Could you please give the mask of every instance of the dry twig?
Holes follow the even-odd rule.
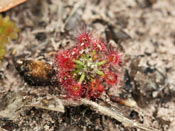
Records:
[[[92,101],[86,99],[82,99],[81,102],[85,105],[91,106],[93,109],[101,113],[102,114],[103,114],[115,119],[123,124],[124,126],[129,127],[134,127],[147,131],[157,131],[159,130],[149,127],[148,127],[144,125],[131,120],[118,113],[113,111],[106,107],[100,105]]]

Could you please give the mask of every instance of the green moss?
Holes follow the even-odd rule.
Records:
[[[9,39],[17,39],[17,32],[19,32],[19,30],[16,26],[15,23],[14,23],[10,20],[8,16],[4,18],[0,15],[0,64],[2,60],[6,53],[6,44],[7,44]]]

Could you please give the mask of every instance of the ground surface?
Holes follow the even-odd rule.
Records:
[[[15,63],[18,59],[16,57],[22,55],[24,59],[36,60],[43,60],[49,63],[53,62],[51,52],[72,46],[73,36],[78,27],[83,23],[93,30],[94,34],[115,45],[125,56],[125,68],[127,81],[125,86],[126,90],[125,95],[137,102],[137,109],[109,101],[105,105],[103,101],[103,106],[107,106],[112,105],[127,118],[134,120],[147,126],[155,128],[161,131],[175,131],[175,86],[174,82],[175,78],[175,69],[174,65],[175,61],[175,1],[173,0],[116,0],[88,0],[90,1],[76,0],[53,1],[47,0],[27,0],[29,1],[5,13],[4,15],[9,15],[21,30],[18,41],[11,41],[7,47],[8,53],[5,58],[0,69],[0,114],[6,114],[0,118],[0,130],[29,130],[33,131],[71,130],[120,130],[124,131],[141,130],[137,128],[123,126],[120,122],[100,113],[86,105],[74,105],[69,103],[65,108],[65,112],[58,111],[53,111],[32,107],[21,109],[17,115],[15,110],[22,101],[18,98],[23,97],[50,97],[53,95],[59,96],[59,89],[56,85],[42,86],[32,86],[24,82],[24,79],[15,68]],[[23,91],[22,95],[16,95],[15,92]],[[15,49],[16,51],[15,56],[11,52]],[[100,104],[102,100],[94,101]]]

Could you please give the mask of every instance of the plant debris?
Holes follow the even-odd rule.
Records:
[[[52,78],[54,74],[54,70],[52,66],[50,64],[43,61],[37,60],[19,60],[21,59],[17,60],[15,66],[16,64],[16,69],[19,71],[20,75],[24,77],[25,82],[26,82],[31,85],[48,85],[52,83]]]
[[[4,12],[22,3],[26,1],[27,0],[7,0],[9,1],[5,0],[1,0],[0,3],[0,12]]]

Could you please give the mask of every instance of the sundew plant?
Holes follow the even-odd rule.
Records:
[[[57,78],[62,88],[67,96],[73,98],[80,98],[85,97],[90,99],[93,98],[97,98],[99,97],[110,88],[116,88],[121,82],[121,77],[120,79],[122,65],[122,61],[121,57],[123,57],[113,48],[114,47],[110,48],[112,46],[107,46],[107,44],[98,39],[96,39],[88,32],[84,32],[86,33],[81,33],[77,38],[77,42],[75,46],[69,49],[66,49],[61,51],[57,53],[55,59],[57,74]]]

